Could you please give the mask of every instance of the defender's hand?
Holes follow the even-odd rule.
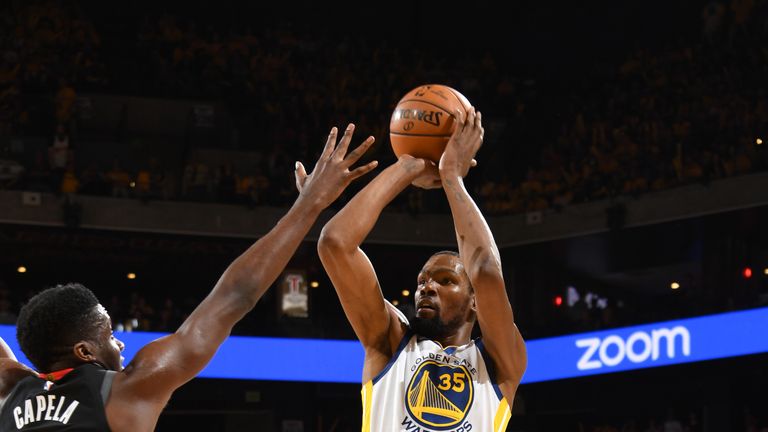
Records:
[[[349,123],[343,136],[337,146],[337,127],[332,128],[326,142],[324,149],[311,174],[307,174],[305,168],[301,162],[297,161],[295,173],[296,186],[300,194],[300,199],[310,199],[321,208],[325,208],[338,198],[343,191],[352,181],[369,172],[377,166],[378,162],[373,161],[350,171],[350,167],[359,160],[374,142],[374,137],[370,136],[351,152],[346,154],[355,128],[354,124]]]

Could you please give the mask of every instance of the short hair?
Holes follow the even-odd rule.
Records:
[[[100,324],[97,306],[99,301],[92,291],[79,283],[69,283],[48,288],[35,295],[21,308],[17,321],[17,339],[21,349],[39,372],[50,372],[49,367],[58,359],[66,356],[72,352],[72,346],[82,340],[95,340]]]
[[[450,255],[461,258],[459,252],[451,250],[442,250],[437,252],[436,252],[431,255],[433,257],[439,255]]]

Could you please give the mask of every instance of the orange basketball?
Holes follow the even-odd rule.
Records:
[[[458,107],[464,115],[471,106],[470,102],[459,91],[444,85],[430,84],[420,86],[407,93],[397,104],[390,121],[390,139],[394,153],[398,156],[405,154],[438,162],[455,127],[455,112]]]

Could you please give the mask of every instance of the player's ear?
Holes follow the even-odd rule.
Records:
[[[96,360],[95,350],[95,346],[92,342],[83,340],[76,343],[73,347],[73,353],[75,357],[84,362],[92,362]]]

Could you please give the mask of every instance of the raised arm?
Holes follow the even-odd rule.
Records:
[[[322,154],[311,174],[307,175],[301,163],[296,163],[296,182],[300,193],[297,200],[277,225],[235,260],[226,270],[210,293],[174,334],[158,339],[139,351],[120,377],[116,377],[112,395],[122,402],[134,402],[148,409],[161,409],[175,389],[198,374],[210,360],[236,323],[249,312],[282,271],[322,210],[333,202],[350,182],[373,169],[376,161],[350,171],[351,166],[363,155],[373,142],[372,136],[347,156],[346,153],[355,127],[351,124],[336,147],[336,128],[332,129]],[[120,405],[110,404],[108,410],[136,410],[135,404],[128,403]],[[118,415],[109,418],[122,418]]]
[[[319,256],[337,292],[346,315],[366,351],[363,373],[363,382],[370,380],[384,368],[404,334],[405,328],[397,317],[395,308],[383,297],[374,268],[360,246],[375,224],[384,208],[402,191],[413,182],[419,186],[427,188],[439,186],[436,167],[427,161],[404,155],[394,164],[388,167],[364,188],[342,209],[323,228],[318,244]]]
[[[503,277],[499,252],[490,229],[483,216],[464,186],[463,179],[473,162],[473,158],[482,143],[483,133],[480,113],[476,113],[473,108],[458,122],[456,130],[449,142],[439,164],[440,175],[453,217],[460,255],[475,292],[478,320],[485,345],[496,366],[498,384],[510,404],[526,367],[527,359],[524,341],[515,324]]]
[[[16,359],[15,355],[7,344],[1,336],[0,338],[0,359],[7,359],[15,361]]]

